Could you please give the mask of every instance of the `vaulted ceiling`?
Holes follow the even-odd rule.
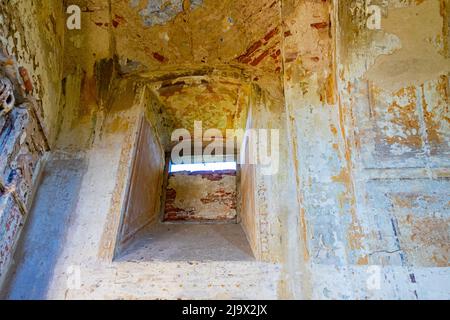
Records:
[[[250,92],[250,82],[258,80],[265,74],[278,79],[281,73],[281,47],[280,0],[261,0],[255,1],[239,0],[122,0],[111,2],[111,28],[114,41],[114,49],[120,63],[120,72],[124,75],[138,75],[148,79],[149,83],[158,80],[151,87],[161,103],[165,106],[164,111],[175,128],[193,129],[194,121],[202,121],[204,129],[215,128],[222,130],[245,127],[246,117]]]
[[[204,130],[211,129],[219,129],[224,137],[226,133],[226,129],[239,128],[245,128],[246,114],[249,103],[250,90],[250,85],[239,81],[211,76],[191,76],[163,82],[150,86],[159,98],[160,103],[165,106],[165,113],[171,119],[172,129],[184,128],[190,131],[192,136],[195,121],[202,121],[202,126]]]
[[[112,22],[116,53],[119,56],[124,72],[184,69],[197,69],[207,66],[224,67],[228,64],[239,68],[256,67],[265,71],[275,73],[281,71],[280,54],[281,33],[279,0],[260,0],[256,1],[240,0],[124,0],[120,1],[112,1]]]

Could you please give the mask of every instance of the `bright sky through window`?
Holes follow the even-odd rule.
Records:
[[[184,164],[171,164],[170,171],[172,173],[186,171],[190,172],[209,171],[235,170],[236,170],[236,162],[219,162],[215,163],[206,163]]]

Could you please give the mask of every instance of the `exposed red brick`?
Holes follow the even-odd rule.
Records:
[[[152,55],[155,59],[162,63],[166,62],[167,61],[166,57],[165,57],[157,52],[153,52]]]
[[[26,93],[31,93],[33,90],[33,85],[28,72],[26,68],[22,67],[20,67],[19,70],[19,72],[24,84]]]
[[[322,29],[327,28],[331,25],[330,24],[329,22],[318,22],[320,23],[315,23],[311,24],[311,28],[312,27],[316,29]]]
[[[279,28],[277,27],[271,30],[265,35],[264,40],[267,42],[272,38],[279,33]]]
[[[114,19],[112,21],[112,25],[115,27],[113,28],[117,28],[121,23],[126,22],[125,18],[116,14]]]
[[[270,53],[270,50],[267,50],[264,52],[250,63],[250,65],[255,66],[259,65]]]
[[[238,57],[237,60],[242,63],[249,63],[251,60],[251,55],[263,45],[263,41],[259,40],[258,41],[251,45],[244,54]]]

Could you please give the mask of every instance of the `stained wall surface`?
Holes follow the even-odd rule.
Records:
[[[166,193],[164,221],[179,221],[229,223],[237,223],[237,192],[236,171],[218,171],[216,172],[178,172],[169,174]]]
[[[383,8],[385,14],[382,20],[382,30],[376,33],[361,26],[355,14],[352,19],[342,11],[341,20],[343,33],[339,63],[341,68],[340,83],[341,104],[348,126],[353,123],[355,130],[352,134],[348,129],[348,138],[351,147],[356,189],[355,196],[360,209],[362,227],[366,235],[363,242],[367,255],[367,263],[372,264],[431,267],[448,267],[449,255],[449,238],[450,208],[448,203],[448,188],[449,124],[448,75],[450,63],[448,47],[448,3],[444,1],[432,1],[405,3],[393,1]],[[370,48],[379,42],[385,45],[382,53]],[[351,37],[349,30],[360,30]],[[354,8],[358,12],[358,3]]]
[[[259,243],[259,230],[257,221],[258,217],[256,210],[255,195],[255,170],[254,165],[241,165],[240,186],[239,184],[240,192],[240,210],[239,219],[249,241],[251,247],[254,253],[258,253],[260,248]]]
[[[45,1],[11,1],[5,0],[0,2],[0,41],[4,58],[1,65],[7,69],[22,67],[26,70],[28,82],[26,90],[36,99],[37,114],[42,121],[42,126],[51,145],[55,142],[61,118],[60,106],[62,102],[62,77],[64,65],[63,59],[64,51],[65,21],[63,3],[57,0]]]
[[[57,136],[60,116],[60,107],[62,88],[61,77],[63,65],[63,38],[64,34],[62,10],[62,4],[58,1],[47,1],[43,3],[16,1],[0,1],[0,77],[9,79],[13,87],[15,99],[15,108],[8,114],[4,114],[3,105],[0,120],[0,270],[0,285],[4,282],[8,269],[13,262],[13,254],[17,246],[22,229],[28,218],[37,184],[43,164],[42,160]]]
[[[285,39],[285,94],[289,125],[293,133],[291,144],[296,175],[298,207],[298,241],[302,255],[298,266],[307,265],[298,281],[302,291],[291,290],[294,295],[324,298],[373,298],[385,295],[407,297],[428,297],[431,292],[443,292],[444,287],[433,282],[434,277],[448,278],[448,228],[449,224],[448,187],[447,149],[448,145],[448,50],[448,4],[444,1],[390,1],[388,6],[379,3],[383,8],[382,30],[369,30],[366,25],[366,5],[364,1],[336,2],[284,1]],[[355,287],[343,285],[351,272],[359,273],[363,279],[373,271],[373,266],[379,266],[379,276],[406,279],[402,281],[382,281],[381,288],[371,289],[364,281]],[[419,280],[414,273],[427,274]],[[440,224],[441,228],[429,226],[434,223]],[[324,273],[333,274],[329,279]],[[295,262],[295,256],[287,259]]]

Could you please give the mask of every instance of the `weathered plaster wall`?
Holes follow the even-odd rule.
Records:
[[[99,128],[108,109],[113,104],[108,101],[110,97],[110,92],[116,89],[114,82],[116,70],[113,58],[113,42],[111,38],[110,7],[109,0],[88,1],[84,0],[74,0],[69,4],[78,5],[81,10],[81,30],[66,30],[64,37],[64,50],[63,87],[61,119],[59,126],[59,131],[57,143],[57,149],[73,152],[89,149],[93,144],[95,133]]]
[[[213,75],[185,77],[164,81],[159,84],[154,84],[156,94],[161,102],[164,106],[164,112],[171,121],[172,126],[171,131],[175,129],[182,128],[189,130],[192,136],[194,135],[193,130],[195,121],[201,121],[204,130],[213,129],[219,129],[225,138],[226,129],[238,128],[242,128],[245,119],[250,89],[249,85],[239,79],[220,77]]]
[[[287,298],[292,296],[286,292],[286,281],[290,276],[286,270],[289,263],[294,262],[287,257],[291,255],[298,259],[298,243],[296,238],[293,242],[292,235],[295,239],[294,219],[296,221],[295,211],[296,197],[292,197],[293,183],[292,159],[289,153],[288,137],[290,134],[286,125],[286,113],[284,109],[284,99],[279,91],[281,87],[275,80],[272,87],[267,88],[268,82],[262,87],[255,83],[253,86],[248,128],[260,133],[259,129],[266,130],[276,130],[279,135],[278,153],[273,154],[271,149],[266,150],[271,158],[279,160],[279,166],[274,166],[273,171],[259,162],[253,166],[254,172],[252,171],[254,188],[253,193],[255,206],[254,211],[250,213],[255,223],[247,228],[248,235],[254,232],[256,241],[254,248],[256,257],[263,261],[279,263],[283,266],[282,278],[278,284],[279,296]],[[250,154],[259,153],[264,145],[258,136],[257,142],[249,140],[249,145],[242,149]],[[271,137],[266,146],[277,143]],[[261,160],[258,154],[257,159]]]
[[[65,22],[63,3],[57,0],[47,1],[29,1],[5,0],[0,2],[0,41],[3,55],[8,55],[10,60],[15,62],[17,67],[25,67],[31,82],[27,87],[32,90],[32,95],[36,99],[38,114],[47,137],[51,145],[55,142],[60,118],[60,105],[61,101],[64,46]],[[12,64],[7,60],[1,62],[4,67]]]
[[[167,184],[164,221],[169,222],[177,221],[218,222],[224,222],[235,223],[237,216],[237,192],[236,171],[218,171],[213,173],[205,172],[188,172],[170,173]]]
[[[0,286],[7,275],[23,227],[28,217],[42,166],[42,159],[56,137],[60,111],[61,79],[63,63],[63,18],[62,5],[57,1],[0,1],[0,76],[9,78],[13,85],[16,107],[12,112],[0,116],[0,268]]]
[[[356,190],[356,201],[363,220],[364,244],[367,254],[366,263],[380,265],[399,265],[405,267],[441,267],[448,268],[449,250],[448,242],[450,210],[448,203],[448,160],[449,150],[448,69],[450,65],[448,46],[448,1],[391,1],[385,7],[381,31],[369,31],[361,22],[359,13],[363,6],[362,2],[355,1],[352,7],[355,13],[350,17],[345,9],[339,8],[341,36],[339,40],[339,78],[340,106],[347,132],[348,142],[353,151],[352,158]],[[385,47],[383,51],[372,50],[374,46]],[[434,271],[430,268],[430,278]],[[350,36],[350,30],[356,31]]]
[[[339,110],[335,103],[334,73],[333,64],[334,47],[331,14],[332,4],[328,1],[283,1],[283,19],[286,23],[283,55],[285,65],[284,90],[289,138],[289,148],[293,163],[291,167],[293,179],[289,179],[296,185],[291,189],[291,195],[295,202],[288,214],[289,225],[284,229],[289,240],[286,245],[291,248],[285,256],[288,276],[287,294],[299,298],[309,298],[314,289],[311,285],[312,274],[308,266],[312,263],[320,263],[329,264],[356,263],[359,258],[358,249],[359,228],[356,213],[351,207],[352,187],[345,156],[344,145],[339,132]],[[336,181],[341,174],[347,175],[348,179],[344,184]]]
[[[140,130],[137,145],[134,151],[131,177],[128,183],[128,196],[124,205],[123,220],[121,224],[119,246],[123,246],[129,240],[139,231],[150,224],[158,221],[161,207],[161,199],[165,164],[164,151],[153,128],[145,118],[143,118],[140,126]]]
[[[285,76],[285,93],[289,127],[293,134],[291,142],[296,173],[298,202],[298,242],[301,256],[300,266],[306,266],[290,293],[298,297],[332,298],[431,297],[429,291],[444,292],[445,286],[434,287],[436,277],[445,282],[448,277],[448,233],[449,217],[447,177],[448,139],[448,89],[446,51],[448,33],[446,3],[441,1],[414,2],[390,1],[383,20],[384,30],[372,32],[366,28],[365,1],[342,2],[284,1],[284,17],[289,36],[284,40]],[[381,287],[373,290],[362,280],[369,279],[374,265],[380,266]],[[360,284],[345,286],[345,279],[352,273],[360,274]],[[423,21],[433,24],[417,32],[405,32],[421,28]],[[420,50],[430,50],[417,60]],[[421,273],[421,279],[415,278],[415,273]],[[296,258],[288,255],[288,262]],[[333,275],[329,279],[323,272]],[[419,51],[414,46],[423,46]]]
[[[284,99],[279,91],[280,87],[275,81],[272,87],[267,88],[268,82],[262,87],[253,82],[250,100],[246,127],[248,134],[252,130],[256,135],[249,134],[245,138],[240,149],[242,162],[241,166],[240,193],[241,208],[240,213],[241,223],[254,253],[258,260],[285,263],[287,260],[286,256],[291,252],[297,257],[297,242],[294,247],[289,247],[289,238],[292,234],[288,229],[292,223],[288,217],[296,217],[292,214],[297,199],[291,196],[293,184],[292,175],[292,163],[288,148],[288,132],[285,124],[286,116],[284,109]],[[270,174],[268,168],[260,164],[259,153],[262,145],[259,139],[260,130],[277,130],[279,137],[279,154],[273,154],[271,150],[267,150],[269,156],[279,161],[279,166]],[[269,141],[267,146],[277,141]]]
[[[97,246],[95,256],[107,261],[112,261],[120,248],[120,232],[125,218],[125,203],[129,196],[128,192],[133,171],[134,155],[138,147],[140,128],[145,112],[145,93],[146,89],[144,85],[138,84],[131,80],[119,81],[108,106],[109,111],[103,122],[102,128],[97,143],[102,144],[103,139],[116,141],[114,145],[108,146],[109,152],[113,152],[115,156],[115,160],[110,164],[114,166],[112,185],[108,195],[108,201],[105,205],[104,220],[104,228],[99,231]],[[155,156],[160,157],[160,152]]]
[[[256,211],[256,200],[255,192],[256,194],[255,181],[255,165],[247,164],[242,164],[240,171],[240,186],[239,184],[240,192],[240,207],[239,220],[244,230],[250,245],[256,257],[260,257],[259,229],[257,212]],[[246,152],[244,149],[242,152]]]

